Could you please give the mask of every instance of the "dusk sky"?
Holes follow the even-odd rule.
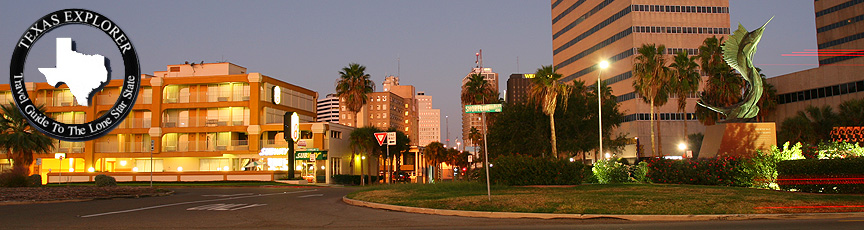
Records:
[[[442,141],[447,137],[444,115],[450,115],[450,139],[460,136],[460,80],[474,67],[475,53],[482,48],[485,67],[490,67],[501,76],[499,88],[505,90],[507,77],[512,73],[534,72],[539,66],[552,64],[550,4],[548,0],[436,1],[126,1],[0,1],[0,54],[7,56],[0,63],[0,69],[8,70],[13,48],[22,34],[37,19],[53,11],[70,8],[82,8],[101,13],[115,22],[127,33],[138,52],[142,73],[151,74],[155,71],[165,71],[167,65],[189,62],[231,62],[248,68],[249,72],[256,72],[319,92],[319,98],[334,92],[339,69],[353,62],[365,65],[379,91],[386,75],[400,75],[400,85],[411,85],[433,97],[433,106],[441,109]],[[741,22],[749,31],[761,25],[772,16],[776,16],[766,29],[753,62],[769,77],[817,67],[817,57],[785,57],[780,55],[816,48],[813,0],[730,0],[732,30]],[[102,54],[112,60],[113,78],[118,80],[123,68],[119,53],[107,36],[95,28],[75,25],[59,28],[42,37],[32,50],[28,59],[25,77],[29,81],[45,82],[44,76],[34,69],[38,67],[54,67],[54,37],[73,37],[80,53]],[[8,84],[9,77],[1,77],[0,84]]]

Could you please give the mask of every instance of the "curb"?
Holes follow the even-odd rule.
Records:
[[[615,219],[633,221],[700,221],[723,220],[746,220],[759,219],[782,220],[826,219],[853,218],[864,218],[864,212],[836,213],[805,213],[783,214],[724,214],[702,215],[630,215],[598,214],[570,214],[536,213],[502,212],[472,211],[450,210],[412,207],[369,202],[351,199],[344,196],[341,200],[350,205],[395,211],[424,214],[454,216],[482,218],[514,219],[519,218],[554,219]]]
[[[138,195],[119,195],[104,197],[100,197],[80,199],[51,200],[45,200],[39,201],[35,200],[17,201],[0,202],[0,206],[13,205],[39,204],[61,203],[74,202],[81,202],[97,200],[104,200],[122,198],[134,198],[153,197],[157,197],[173,195],[175,191],[171,190],[166,192]]]

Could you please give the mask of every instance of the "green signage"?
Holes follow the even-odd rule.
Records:
[[[295,160],[310,160],[310,158],[317,160],[326,160],[327,158],[327,151],[297,151],[295,154]]]
[[[484,104],[480,105],[465,105],[465,112],[468,113],[482,113],[501,112],[502,110],[502,104]]]

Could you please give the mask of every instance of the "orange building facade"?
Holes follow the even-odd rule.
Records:
[[[286,147],[283,138],[283,115],[287,112],[298,112],[304,135],[300,142],[309,143],[297,150],[310,149],[324,154],[324,160],[311,165],[298,161],[298,165],[313,166],[317,170],[325,170],[330,164],[339,166],[343,163],[328,162],[326,157],[331,144],[347,145],[347,136],[353,128],[336,124],[315,124],[317,92],[258,73],[248,73],[246,68],[232,63],[203,63],[194,64],[168,65],[166,71],[157,71],[152,75],[142,74],[141,90],[131,113],[121,124],[107,135],[91,141],[79,142],[55,141],[56,153],[66,154],[62,161],[51,156],[36,156],[33,172],[45,175],[50,172],[147,172],[152,170],[156,172],[287,170],[287,156],[274,154],[269,149]],[[118,97],[122,81],[114,79],[91,99],[90,106],[78,106],[66,85],[56,88],[46,83],[25,83],[31,98],[39,104],[44,104],[47,115],[62,123],[84,123],[107,112]],[[351,165],[349,149],[337,147],[339,152],[330,151],[329,155]],[[10,85],[0,85],[0,95],[12,104]],[[340,170],[337,174],[351,174]],[[348,157],[342,159],[343,150]],[[0,153],[0,158],[6,158],[5,154]],[[151,142],[153,160],[151,164]]]

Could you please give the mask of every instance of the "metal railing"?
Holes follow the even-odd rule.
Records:
[[[141,152],[150,152],[150,143],[140,142],[127,142],[123,143],[109,142],[96,142],[95,145],[95,151],[99,153],[115,153],[124,152],[128,153]]]
[[[179,141],[174,145],[163,145],[162,150],[164,152],[185,152],[208,151],[227,151],[248,150],[248,140],[231,140],[230,142],[222,143],[226,141]]]

